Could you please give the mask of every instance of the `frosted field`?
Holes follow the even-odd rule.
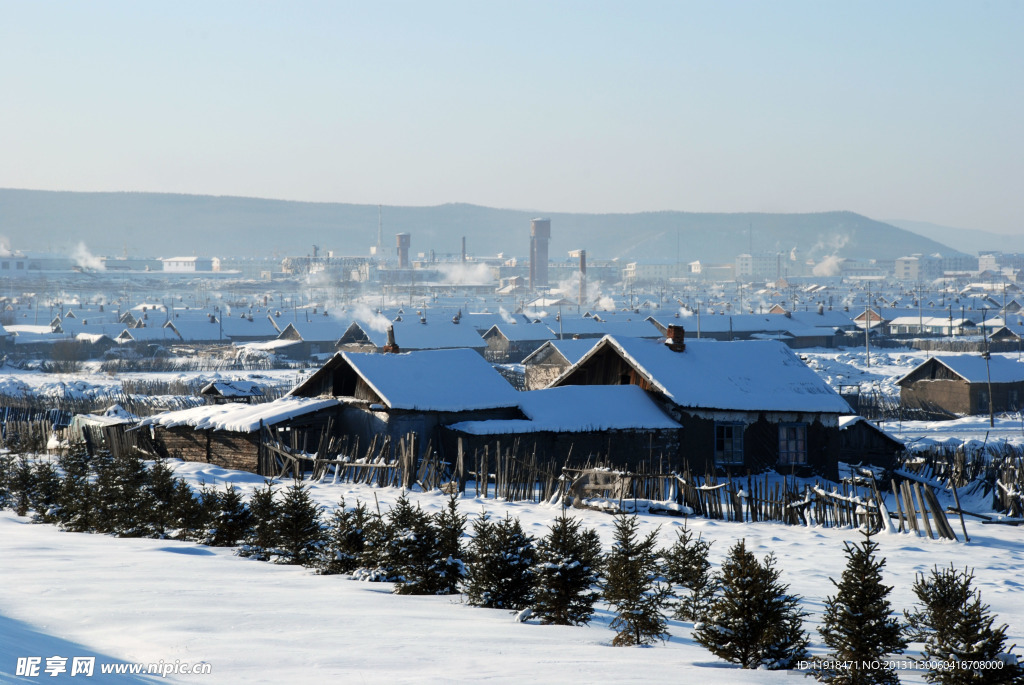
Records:
[[[671,620],[669,641],[641,648],[612,647],[607,607],[601,606],[589,627],[559,627],[516,622],[511,612],[470,607],[458,597],[409,597],[390,594],[390,585],[357,581],[341,576],[317,576],[310,570],[242,559],[228,550],[169,540],[129,539],[61,532],[51,526],[31,524],[6,510],[0,518],[0,680],[11,683],[17,656],[92,655],[101,661],[209,663],[213,674],[168,676],[172,682],[290,682],[431,683],[476,681],[501,682],[672,682],[695,679],[708,684],[793,682],[787,672],[743,671],[721,661],[691,640],[692,624]],[[1010,625],[1008,644],[1024,644],[1024,548],[1018,528],[966,522],[971,544],[932,540],[896,533],[878,535],[887,562],[886,582],[895,586],[890,599],[897,610],[913,605],[911,586],[915,573],[950,564],[975,568],[976,585],[999,618]],[[710,554],[716,567],[733,542],[742,537],[759,557],[773,550],[790,589],[804,597],[814,656],[826,651],[815,629],[826,597],[845,566],[842,541],[860,539],[858,531],[689,519],[688,524],[714,543]],[[482,511],[519,517],[526,530],[539,538],[560,511],[558,507],[466,498],[459,505],[472,517]],[[332,507],[342,495],[350,506],[358,499],[387,510],[401,494],[400,490],[327,483],[311,485],[316,501]],[[246,492],[263,483],[259,477],[206,465],[177,462],[176,472],[194,483],[232,483]],[[658,527],[663,545],[669,545],[683,519],[641,515],[642,532]],[[612,538],[612,517],[592,510],[573,513],[598,531],[607,548]],[[411,492],[409,496],[428,512],[440,510],[446,498],[438,493]],[[131,675],[109,675],[109,682],[133,682]],[[902,672],[905,682],[922,682],[919,673]],[[964,501],[964,508],[985,506],[983,501]]]
[[[697,680],[705,684],[794,682],[787,672],[743,671],[721,661],[692,641],[692,624],[670,620],[668,642],[640,648],[613,647],[607,607],[602,605],[587,627],[560,627],[516,622],[512,613],[467,606],[460,597],[410,597],[391,595],[389,584],[373,584],[240,558],[233,551],[168,540],[121,539],[100,535],[66,533],[0,512],[0,682],[37,682],[50,677],[18,678],[14,674],[17,657],[96,656],[96,663],[209,663],[211,675],[170,675],[166,678],[96,674],[86,682],[349,683],[542,682],[671,682]],[[973,567],[976,586],[1001,622],[1009,624],[1008,644],[1024,645],[1024,532],[1016,528],[966,520],[971,543],[928,540],[908,534],[879,534],[880,552],[887,558],[885,581],[895,587],[890,599],[897,611],[913,606],[911,587],[915,574],[939,566]],[[734,541],[744,537],[757,556],[775,552],[783,580],[804,600],[814,657],[826,653],[816,629],[826,598],[844,568],[843,541],[861,539],[857,530],[793,527],[770,523],[744,524],[692,519],[686,523],[714,543],[710,555],[716,568]],[[801,351],[811,367],[833,384],[864,383],[893,393],[892,382],[926,358],[923,352],[872,353],[872,366],[865,366],[863,352]],[[992,431],[985,416],[950,422],[890,422],[883,427],[906,440],[942,442],[1023,442],[1020,416],[1003,416]],[[482,511],[519,517],[527,531],[540,538],[560,511],[558,507],[466,498],[459,505],[472,518]],[[401,491],[343,484],[313,483],[314,498],[329,509],[343,496],[350,507],[359,499],[387,511]],[[69,386],[85,394],[121,379],[83,375],[64,377],[26,372],[4,376],[4,384],[16,383],[44,395]],[[247,493],[263,482],[256,475],[179,461],[175,471],[196,485],[232,483]],[[668,547],[683,519],[643,515],[641,532],[659,527],[662,544]],[[612,539],[613,517],[592,510],[573,513],[599,532],[607,549]],[[438,493],[411,492],[409,496],[431,514],[441,508],[446,498]],[[986,512],[991,506],[985,497],[963,498],[964,509]],[[902,671],[903,682],[924,682],[919,672]],[[247,378],[246,374],[204,374],[210,378]],[[958,519],[950,518],[956,533],[962,537]],[[296,377],[289,371],[278,382]]]

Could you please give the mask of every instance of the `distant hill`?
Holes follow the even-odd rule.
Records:
[[[732,262],[736,255],[750,251],[798,249],[802,257],[820,258],[827,256],[891,259],[913,253],[956,252],[932,239],[850,212],[796,214],[655,212],[630,214],[577,214],[528,210],[504,210],[464,204],[449,204],[430,207],[383,207],[384,246],[393,251],[396,232],[410,232],[413,254],[435,250],[436,254],[458,253],[465,235],[469,254],[520,256],[528,255],[530,219],[540,215],[552,219],[551,259],[566,258],[568,250],[584,248],[593,259],[619,258],[623,260]],[[311,254],[313,245],[345,255],[366,255],[377,238],[378,209],[376,205],[296,202],[266,199],[146,193],[87,193],[0,189],[0,235],[15,249],[71,252],[81,241],[95,255],[173,256],[277,256]]]
[[[888,220],[890,224],[942,243],[962,252],[974,254],[980,251],[989,250],[1007,252],[1024,252],[1024,235],[1010,235],[994,233],[973,229],[956,228],[925,222],[898,220]]]

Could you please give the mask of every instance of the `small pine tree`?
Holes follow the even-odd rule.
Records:
[[[30,506],[35,511],[33,521],[41,523],[57,523],[60,519],[60,504],[61,478],[53,464],[48,461],[37,461],[31,468],[31,479]]]
[[[617,632],[612,644],[619,646],[643,645],[667,638],[667,622],[664,614],[671,597],[671,590],[663,581],[657,547],[657,529],[641,539],[638,532],[638,517],[624,514],[616,516],[614,539],[611,551],[607,558],[603,591],[604,597],[616,612],[609,627]]]
[[[1024,682],[1024,673],[1016,657],[1005,655],[1006,625],[994,628],[995,616],[991,614],[987,604],[982,603],[980,593],[972,589],[973,572],[966,570],[958,571],[951,566],[947,569],[934,568],[928,578],[919,573],[912,588],[920,603],[920,607],[906,613],[910,639],[924,643],[923,658],[937,665],[925,673],[926,681],[943,685],[1014,683]],[[951,661],[963,663],[992,663],[999,660],[1006,664],[1003,668],[979,669],[959,668],[943,669],[936,666]]]
[[[548,534],[537,544],[536,595],[533,612],[543,624],[584,625],[588,623],[593,613],[593,607],[600,594],[593,589],[600,579],[602,556],[600,539],[593,529],[581,530],[581,521],[568,517],[564,512],[553,523]]]
[[[297,482],[285,490],[277,509],[278,523],[278,551],[275,559],[276,563],[311,566],[319,556],[324,543],[324,534],[321,508],[311,498],[307,487]]]
[[[96,526],[97,507],[95,489],[90,478],[89,456],[82,444],[73,447],[58,460],[64,474],[62,479],[59,497],[60,505],[60,523],[64,530],[75,532],[92,532]]]
[[[341,498],[326,526],[325,535],[326,543],[323,549],[318,570],[322,574],[352,574],[359,566],[366,547],[365,530],[370,514],[365,505],[358,501],[353,509],[346,509],[344,498]]]
[[[172,470],[162,459],[157,461],[147,470],[146,489],[151,497],[152,505],[150,512],[149,523],[154,537],[165,538],[174,530],[179,528],[180,524],[179,516],[176,510],[176,479]]]
[[[716,590],[716,586],[708,557],[712,542],[704,541],[698,534],[695,539],[693,532],[685,525],[677,530],[677,538],[669,549],[661,553],[664,560],[664,575],[669,584],[675,588],[681,588],[682,592],[676,591],[674,617],[680,620],[697,622],[704,621]]]
[[[0,509],[13,507],[14,498],[14,494],[12,490],[12,485],[16,463],[14,457],[8,454],[0,454]]]
[[[202,540],[203,544],[219,547],[233,547],[239,544],[244,538],[251,525],[252,517],[239,491],[227,483],[224,490],[210,492],[204,496],[210,500],[211,508],[211,516],[208,527],[204,533]]]
[[[508,517],[495,523],[484,513],[473,524],[474,536],[469,545],[465,587],[468,603],[477,606],[518,610],[528,607],[533,603],[535,548],[533,538],[524,533],[518,520]]]
[[[435,573],[437,577],[436,594],[457,594],[466,570],[464,559],[466,551],[462,542],[465,531],[467,516],[458,511],[458,494],[449,496],[448,505],[434,516],[434,526],[437,538],[436,543]]]
[[[22,517],[27,516],[31,508],[34,481],[31,461],[23,455],[17,459],[10,478],[10,491],[14,509],[17,515]]]
[[[437,569],[439,560],[436,529],[430,516],[410,503],[404,493],[385,517],[388,531],[382,566],[385,573],[395,581],[395,594],[437,594],[441,584]]]
[[[824,663],[848,662],[846,668],[819,669],[814,675],[823,682],[845,685],[898,685],[899,679],[893,669],[885,667],[885,655],[902,653],[907,646],[899,620],[892,616],[892,609],[888,597],[892,587],[883,584],[881,572],[886,560],[875,558],[877,544],[866,531],[863,542],[859,545],[844,544],[847,564],[839,582],[831,580],[837,591],[836,595],[827,597],[822,624],[819,630],[825,643],[832,651]]]
[[[97,469],[96,490],[100,510],[98,520],[100,532],[110,533],[123,537],[145,537],[151,534],[150,520],[153,500],[146,486],[148,478],[145,462],[136,455],[128,454],[112,457],[107,453],[100,456],[103,451],[98,451],[94,463]]]
[[[799,660],[805,658],[808,638],[802,627],[802,621],[806,614],[799,609],[799,597],[788,594],[788,586],[779,583],[780,572],[775,567],[775,558],[770,553],[761,564],[745,546],[745,539],[735,544],[724,561],[717,579],[720,589],[708,612],[707,620],[695,627],[694,640],[719,657],[747,669],[761,668],[778,669],[790,668]]]
[[[178,527],[174,537],[180,540],[192,540],[197,541],[202,539],[215,512],[215,505],[209,496],[204,496],[202,489],[198,494],[185,480],[175,477],[172,497],[170,519],[176,523]]]
[[[252,517],[252,523],[238,551],[238,555],[262,561],[267,561],[275,554],[279,544],[278,521],[277,522],[278,506],[271,482],[267,481],[264,486],[253,491],[249,501],[248,507]]]

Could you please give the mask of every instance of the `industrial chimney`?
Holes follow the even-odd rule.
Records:
[[[411,239],[410,233],[400,233],[396,235],[396,241],[398,261],[398,268],[403,269],[409,268],[409,250]]]
[[[531,221],[530,268],[530,288],[548,285],[548,246],[550,238],[550,220],[539,218]]]

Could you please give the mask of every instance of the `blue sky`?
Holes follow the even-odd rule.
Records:
[[[70,190],[132,190],[397,205],[432,205],[455,202],[547,211],[627,212],[660,210],[801,212],[847,209],[879,219],[907,219],[1007,233],[1024,234],[1024,2],[730,2],[534,2],[529,0],[458,2],[213,2],[10,2],[0,2],[0,187]]]

